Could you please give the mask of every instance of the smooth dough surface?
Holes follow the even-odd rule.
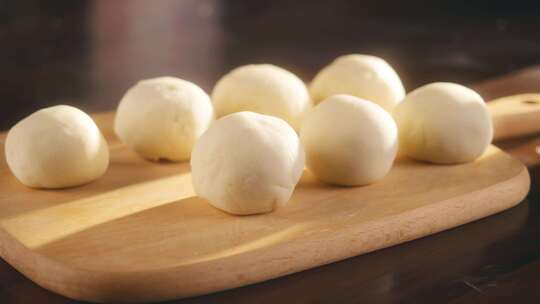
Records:
[[[9,167],[12,172],[20,182],[30,187],[41,188],[61,188],[81,185],[94,180],[103,175],[109,164],[109,152],[107,143],[93,120],[84,112],[76,108],[65,105],[59,105],[40,110],[23,119],[8,132],[5,145],[6,160]]]
[[[493,133],[492,121],[487,108],[481,96],[469,88],[453,83],[438,82],[423,86],[411,92],[395,110],[393,114],[398,125],[400,141],[400,152],[412,158],[435,163],[448,164],[461,163],[471,161],[482,155],[492,141]]]
[[[241,111],[251,111],[278,117],[286,121],[294,128],[298,130],[305,113],[311,106],[311,102],[308,91],[304,83],[296,76],[290,72],[282,68],[268,64],[254,64],[238,67],[222,77],[217,83],[212,92],[212,98],[215,108],[218,117]]]
[[[333,95],[340,94],[346,94],[355,96],[359,98],[371,101],[379,105],[389,112],[405,97],[405,91],[401,81],[398,75],[392,67],[384,60],[375,56],[355,54],[341,56],[335,59],[332,63],[321,70],[314,78],[310,86],[310,93],[315,104]]]
[[[214,118],[213,108],[209,97],[203,90],[193,83],[175,77],[159,77],[140,81],[128,90],[120,102],[117,111],[114,124],[115,133],[125,144],[143,157],[154,161],[164,159],[171,161],[189,160],[193,146],[202,133],[207,129]]]
[[[334,95],[317,105],[306,118],[302,127],[300,135],[306,154],[306,162],[308,169],[314,173],[318,178],[326,183],[349,186],[363,185],[375,182],[383,178],[389,171],[396,156],[397,148],[397,127],[390,114],[374,103],[349,95]]]
[[[278,118],[251,112],[238,112],[219,119],[205,132],[195,146],[191,160],[193,184],[196,193],[200,196],[207,199],[214,207],[233,214],[243,215],[261,213],[272,211],[276,206],[286,203],[290,198],[296,185],[300,179],[304,166],[304,152],[296,133],[286,122]]]

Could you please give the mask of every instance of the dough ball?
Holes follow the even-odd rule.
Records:
[[[376,103],[389,112],[405,97],[405,90],[399,77],[392,67],[383,59],[374,56],[355,54],[338,57],[330,65],[322,69],[316,76],[310,86],[310,92],[315,104],[333,95],[340,94],[347,94]]]
[[[452,83],[439,82],[426,85],[419,88],[408,94],[402,103],[395,109],[394,114],[399,130],[400,152],[414,159],[444,164],[462,163],[474,160],[482,154],[490,144],[493,134],[492,122],[487,108],[481,96],[467,87]]]
[[[76,108],[64,104],[40,110],[23,119],[12,128],[8,133],[5,144],[5,153],[8,166],[18,180],[26,186],[38,188],[61,188],[81,185],[97,179],[106,171],[109,161],[109,153],[107,143],[95,123],[87,114]]]
[[[195,142],[208,127],[214,118],[212,105],[209,97],[203,90],[193,83],[173,77],[160,77],[141,81],[129,89],[120,102],[116,114],[114,126],[115,132],[124,143],[143,157],[147,159],[156,161],[162,159],[173,161],[180,161],[189,159]]]
[[[284,121],[278,118],[251,112],[238,112],[224,117],[216,121],[200,139],[195,146],[191,161],[193,184],[196,193],[207,200],[215,207],[230,213],[242,215],[262,213],[271,211],[278,205],[286,203],[290,198],[296,185],[300,179],[304,166],[304,151],[294,130]]]
[[[306,87],[300,79],[289,71],[273,65],[267,64],[258,64],[254,65],[248,65],[239,67],[222,77],[217,83],[212,94],[212,98],[215,108],[218,117],[241,111],[251,111],[263,114],[275,116],[285,120],[294,128],[298,130],[306,110],[311,107],[311,101]]]
[[[397,127],[390,114],[374,103],[349,95],[335,95],[318,104],[306,118],[300,132],[300,136],[306,152],[306,162],[308,169],[316,175],[320,180],[332,184],[351,186],[370,184],[383,178],[391,168],[397,152]]]

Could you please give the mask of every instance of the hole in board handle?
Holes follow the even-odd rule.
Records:
[[[521,102],[524,104],[531,105],[533,105],[540,104],[540,101],[534,100],[525,100]]]

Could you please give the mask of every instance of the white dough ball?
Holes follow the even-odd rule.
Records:
[[[391,168],[397,152],[397,127],[390,114],[374,103],[349,95],[334,95],[317,105],[306,118],[302,127],[300,135],[306,154],[306,163],[309,170],[322,181],[332,184],[351,186],[370,184],[383,178]]]
[[[160,77],[139,81],[136,85],[129,89],[120,102],[117,111],[114,124],[115,132],[124,143],[143,157],[154,161],[164,159],[171,161],[180,161],[189,159],[194,145],[197,140],[214,119],[213,108],[209,97],[203,90],[193,83],[173,77]]]
[[[37,111],[17,123],[8,133],[5,144],[5,153],[8,166],[17,179],[26,186],[40,188],[61,188],[81,185],[94,180],[103,175],[109,164],[109,152],[107,143],[93,120],[81,110],[67,105],[58,105]]]
[[[339,57],[330,64],[321,70],[315,77],[310,86],[310,90],[311,96],[316,104],[321,101],[333,95],[340,94],[346,94],[374,102],[389,112],[402,100],[405,95],[405,91],[401,81],[398,75],[392,67],[383,59],[373,56],[367,55],[353,54]]]
[[[448,164],[468,162],[477,158],[484,152],[491,142],[493,135],[492,121],[487,108],[481,96],[469,88],[453,83],[438,82],[423,86],[408,94],[402,103],[395,109],[394,114],[399,129],[400,145],[400,152],[412,158],[435,163]]]
[[[278,205],[286,203],[290,198],[302,174],[304,166],[304,151],[294,130],[284,121],[278,118],[251,112],[238,112],[219,119],[204,133],[194,148],[191,163],[193,185],[196,193],[207,200],[215,207],[230,213],[242,215],[262,213],[271,211]]]
[[[215,108],[218,117],[241,111],[251,111],[278,117],[286,121],[294,128],[298,130],[305,113],[311,106],[311,101],[306,86],[297,76],[286,70],[276,66],[268,64],[254,64],[239,67],[222,77],[217,83],[212,92],[212,98]]]

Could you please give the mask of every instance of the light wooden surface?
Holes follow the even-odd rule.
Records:
[[[453,166],[438,166],[401,159],[383,181],[369,186],[352,188],[327,186],[316,181],[312,175],[306,172],[288,205],[270,214],[253,216],[232,216],[215,209],[193,194],[188,164],[153,163],[142,160],[111,136],[111,114],[101,114],[94,117],[107,136],[111,149],[111,165],[104,177],[88,185],[62,190],[36,190],[27,188],[18,183],[6,167],[2,146],[0,161],[0,254],[8,262],[39,285],[72,298],[101,302],[143,302],[185,297],[236,287],[273,278],[422,237],[502,211],[520,202],[529,190],[529,177],[524,165],[493,146],[482,158],[472,163]]]
[[[520,94],[494,100],[488,103],[488,107],[492,116],[494,128],[494,139],[497,140],[512,138],[519,136],[532,135],[530,134],[540,133],[540,94]]]

